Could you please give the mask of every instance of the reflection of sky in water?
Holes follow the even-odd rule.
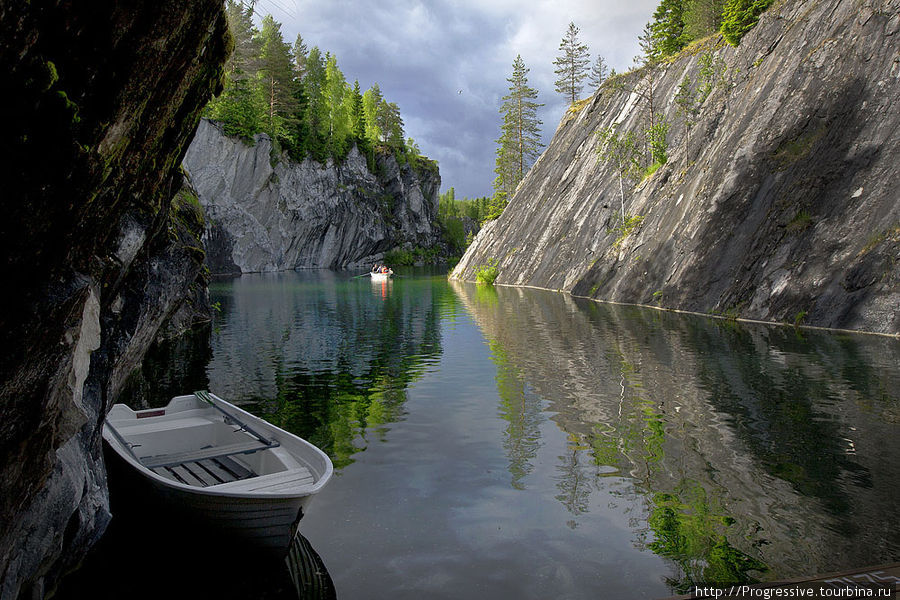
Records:
[[[212,358],[203,361],[211,389],[314,441],[334,455],[339,474],[315,501],[301,527],[332,573],[340,598],[397,597],[460,597],[534,598],[659,597],[678,590],[692,580],[772,579],[900,560],[900,545],[885,526],[900,514],[900,501],[894,492],[899,473],[900,342],[891,339],[748,325],[579,301],[557,293],[453,284],[421,272],[383,284],[339,274],[315,272],[252,276],[213,286],[213,299],[223,305],[211,333]]]

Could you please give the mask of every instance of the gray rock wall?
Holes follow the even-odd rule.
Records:
[[[471,280],[479,267],[495,259],[501,271],[496,283],[555,289],[600,300],[640,304],[744,318],[893,333],[900,333],[900,209],[897,168],[900,145],[900,1],[788,0],[772,7],[735,50],[716,37],[668,62],[653,67],[655,111],[670,122],[668,163],[637,185],[626,184],[626,213],[643,216],[640,226],[619,241],[619,183],[611,167],[597,159],[598,132],[618,122],[620,131],[639,131],[648,120],[648,108],[632,90],[647,80],[647,71],[634,72],[606,85],[581,108],[565,116],[551,143],[527,175],[502,217],[484,228],[451,276]],[[674,98],[684,77],[698,79],[703,54],[710,54],[725,66],[721,79],[704,103],[688,138]]]
[[[399,165],[391,155],[378,155],[378,175],[368,172],[365,159],[354,147],[346,159],[337,164],[330,160],[325,166],[308,159],[298,164],[280,157],[273,167],[272,141],[264,134],[257,135],[252,145],[224,135],[218,124],[203,119],[184,161],[205,210],[208,226],[205,241],[211,270],[215,273],[276,271],[303,268],[337,268],[362,265],[369,266],[388,250],[432,247],[440,241],[440,232],[433,224],[436,217],[440,177],[436,171]]]

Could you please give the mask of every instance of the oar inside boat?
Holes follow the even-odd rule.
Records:
[[[194,394],[197,398],[207,403],[224,415],[226,419],[226,423],[231,423],[239,426],[241,430],[246,432],[257,439],[268,448],[278,447],[279,443],[277,440],[267,438],[255,431],[248,425],[230,413],[226,411],[213,401],[208,391],[203,390],[194,392]]]

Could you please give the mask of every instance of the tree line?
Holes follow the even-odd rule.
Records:
[[[222,122],[226,134],[249,138],[258,133],[265,132],[296,161],[309,157],[323,164],[328,158],[343,159],[354,145],[367,160],[370,170],[374,170],[376,149],[390,150],[401,163],[424,161],[413,138],[404,139],[404,126],[398,105],[384,98],[377,83],[363,93],[357,80],[351,86],[338,66],[336,56],[315,46],[309,49],[299,33],[292,46],[284,41],[281,26],[271,15],[263,16],[259,29],[252,23],[253,8],[232,0],[226,0],[226,12],[234,43],[234,50],[226,65],[224,91],[207,106],[205,116]]]
[[[491,197],[481,197],[473,199],[466,197],[460,199],[456,198],[455,188],[451,187],[445,192],[439,195],[438,221],[442,224],[450,250],[455,255],[461,256],[472,240],[477,227],[466,226],[465,219],[471,220],[472,224],[476,226],[491,218],[493,207]]]

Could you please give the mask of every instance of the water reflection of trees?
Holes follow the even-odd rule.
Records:
[[[442,278],[415,277],[376,287],[366,279],[355,279],[329,272],[246,276],[212,286],[212,297],[223,308],[214,317],[213,329],[200,342],[158,359],[150,366],[155,376],[145,383],[152,389],[155,381],[176,382],[151,392],[161,398],[205,387],[282,427],[305,438],[328,452],[338,469],[352,462],[352,456],[371,441],[385,435],[390,423],[402,418],[407,389],[441,353],[440,316],[455,309],[458,300]],[[191,365],[190,377],[172,376],[185,365]]]
[[[306,438],[329,453],[337,469],[353,462],[352,455],[365,448],[373,436],[377,439],[386,433],[388,424],[402,418],[407,388],[441,352],[440,315],[455,297],[433,279],[411,279],[377,286],[367,281],[337,280],[320,284],[318,291],[302,287],[288,299],[294,304],[291,331],[285,335],[286,342],[276,355],[284,359],[275,370],[275,397],[244,399],[251,409],[277,424]],[[322,331],[328,332],[327,339],[315,341]]]
[[[900,513],[900,505],[889,482],[900,476],[900,450],[896,442],[900,383],[896,366],[900,353],[897,340],[810,332],[800,335],[788,328],[732,324],[629,307],[607,306],[548,293],[500,288],[492,303],[480,301],[475,286],[453,285],[489,340],[494,356],[503,356],[503,370],[519,380],[503,383],[506,389],[531,389],[535,400],[567,434],[569,451],[559,458],[558,498],[575,518],[590,508],[590,494],[603,492],[631,502],[636,545],[672,560],[675,573],[668,583],[678,592],[695,582],[735,582],[827,571],[895,560],[900,548],[882,523]],[[509,457],[514,483],[525,487],[535,454]],[[506,448],[518,448],[520,430],[508,426]],[[633,483],[634,496],[617,489],[623,476]],[[541,439],[529,436],[528,443],[540,447]]]
[[[499,413],[502,418],[508,422],[503,444],[509,460],[508,469],[512,477],[512,486],[517,489],[522,489],[521,480],[533,470],[531,463],[537,452],[540,437],[539,428],[543,415],[539,400],[532,394],[528,394],[520,372],[511,364],[501,346],[491,343],[491,357],[497,368],[496,382],[500,401]]]

